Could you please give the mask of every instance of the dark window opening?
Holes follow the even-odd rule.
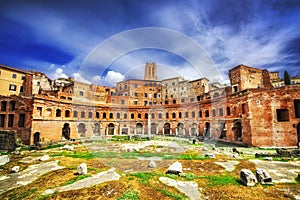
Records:
[[[15,109],[16,102],[14,101],[10,101],[9,111],[10,109],[10,111],[14,111]]]
[[[182,118],[182,113],[180,111],[178,117],[181,118]]]
[[[215,117],[216,115],[216,110],[214,108],[212,111],[212,116]]]
[[[145,119],[148,119],[148,113],[145,113]]]
[[[209,110],[206,110],[205,113],[205,117],[209,117]]]
[[[106,113],[105,112],[102,114],[102,118],[104,118],[105,120],[106,116]]]
[[[7,101],[2,101],[1,104],[1,111],[6,111],[7,103]]]
[[[78,112],[76,111],[73,112],[73,117],[76,118],[78,117]]]
[[[83,110],[81,113],[81,118],[85,118],[85,112]]]
[[[13,127],[14,121],[14,114],[9,114],[8,117],[8,127]]]
[[[219,108],[219,116],[223,116],[224,115],[223,112],[223,108]]]
[[[120,113],[117,113],[117,119],[120,119],[120,115],[121,117]]]
[[[58,109],[56,111],[56,117],[61,117],[61,111],[62,110]]]
[[[193,110],[192,114],[192,118],[193,118],[197,117],[195,116],[195,112]]]
[[[153,112],[151,115],[152,120],[153,119],[155,119],[155,114]]]
[[[25,114],[20,114],[19,117],[19,122],[18,126],[21,127],[25,127]]]
[[[96,112],[96,117],[97,119],[100,118],[100,113],[98,112]]]
[[[289,114],[288,109],[278,109],[276,110],[277,116],[277,121],[280,122],[289,121]]]
[[[202,112],[201,109],[198,113],[198,117],[202,118]]]
[[[124,114],[123,118],[126,119],[127,119],[127,113],[124,113]]]
[[[5,114],[0,114],[0,127],[4,127],[5,123]]]
[[[176,118],[176,113],[174,111],[172,114],[172,118]]]
[[[113,113],[110,113],[109,116],[110,119],[113,119]]]
[[[294,104],[295,116],[296,118],[300,118],[300,100],[294,100]]]
[[[159,114],[159,119],[163,118],[162,117],[162,114],[160,112]]]
[[[189,117],[189,113],[187,112],[185,112],[185,118],[188,118]]]
[[[70,117],[70,112],[71,111],[67,110],[65,112],[65,117]]]
[[[92,112],[89,112],[88,114],[88,118],[92,118]]]
[[[131,114],[131,119],[134,119],[134,113]]]
[[[230,116],[231,113],[230,108],[231,107],[228,107],[226,108],[227,116]]]
[[[245,114],[246,112],[246,104],[244,102],[242,105],[242,114]]]

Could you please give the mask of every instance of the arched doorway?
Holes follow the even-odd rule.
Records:
[[[78,133],[80,137],[85,137],[86,131],[86,125],[84,123],[80,123],[78,127]]]
[[[182,123],[178,123],[177,127],[178,135],[184,135],[185,133],[184,128],[184,124]]]
[[[38,144],[36,143],[40,142],[40,132],[36,132],[35,134],[34,132],[34,144]]]
[[[155,123],[151,123],[151,134],[157,134],[157,124]]]
[[[136,134],[142,134],[143,132],[143,125],[141,123],[137,123],[136,126]]]
[[[233,129],[234,133],[234,137],[235,141],[242,141],[242,125],[240,121],[236,121],[235,120]]]
[[[190,135],[195,136],[197,136],[197,124],[195,123],[193,123],[190,129]]]
[[[164,134],[170,134],[170,126],[171,128],[170,123],[165,123],[164,126]]]
[[[99,123],[95,123],[93,129],[93,134],[96,136],[101,136],[101,128]]]
[[[222,139],[226,139],[226,135],[225,122],[220,122],[219,125],[219,138]]]
[[[114,135],[114,124],[113,123],[109,123],[108,126],[107,134],[110,135]]]
[[[70,128],[68,123],[66,123],[63,125],[62,132],[62,137],[63,137],[68,140],[70,139]]]
[[[297,140],[298,144],[297,142],[299,149],[300,147],[300,123],[298,123],[297,126],[297,134],[298,142]]]
[[[211,123],[207,122],[206,121],[204,131],[204,135],[206,138],[210,138],[211,137],[210,134],[210,124]]]

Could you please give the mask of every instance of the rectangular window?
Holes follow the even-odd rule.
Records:
[[[12,91],[16,91],[17,90],[17,86],[13,84],[10,84],[9,86],[9,90]]]
[[[17,78],[17,74],[12,74],[12,78]]]
[[[79,95],[82,96],[83,96],[83,91],[79,91]]]
[[[277,116],[277,121],[280,122],[289,121],[289,113],[288,109],[278,109],[276,110]]]
[[[0,114],[0,127],[4,127],[5,121],[5,114]]]
[[[300,100],[294,100],[294,104],[295,116],[296,118],[300,118]]]
[[[10,111],[14,111],[15,110],[15,106],[16,102],[14,101],[10,101],[9,109]]]
[[[244,102],[242,105],[242,114],[244,114],[248,111],[246,111],[247,109],[246,108],[246,104]]]
[[[134,93],[134,96],[137,97],[138,97],[138,93]]]
[[[146,93],[144,93],[144,97],[148,97],[148,94]]]
[[[194,98],[190,98],[190,102],[194,102]]]
[[[149,101],[144,101],[144,106],[147,106],[148,102]]]
[[[138,103],[138,101],[134,101],[134,105],[137,105]]]
[[[42,107],[37,107],[37,114],[38,116],[42,116]]]
[[[25,114],[20,114],[19,117],[19,127],[25,127]]]
[[[7,101],[2,101],[1,104],[1,111],[6,111],[7,103]]]
[[[21,80],[25,80],[25,76],[21,76]]]
[[[233,93],[238,92],[238,86],[236,85],[234,86],[233,87]]]
[[[14,121],[14,114],[9,114],[8,117],[8,127],[13,127]]]
[[[121,104],[124,105],[125,104],[125,100],[121,100]]]
[[[136,84],[134,84],[134,88],[138,88],[138,85]]]

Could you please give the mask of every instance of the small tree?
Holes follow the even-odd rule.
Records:
[[[284,84],[287,85],[291,85],[291,84],[290,76],[287,71],[284,71]]]

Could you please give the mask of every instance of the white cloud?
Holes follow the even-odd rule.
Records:
[[[73,75],[75,81],[81,82],[89,84],[91,84],[91,81],[86,80],[83,76],[82,78],[82,75],[79,73],[75,73],[71,74]]]
[[[50,78],[54,80],[54,79],[61,78],[68,78],[68,77],[64,72],[62,68],[57,68],[54,73],[49,75]]]
[[[108,71],[106,76],[101,78],[104,80],[103,81],[111,86],[113,86],[118,82],[125,80],[125,76],[118,72],[112,71]]]

